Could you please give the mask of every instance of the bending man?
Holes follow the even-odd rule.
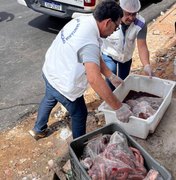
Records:
[[[108,86],[101,74],[108,78],[112,76],[112,72],[107,67],[104,62],[100,57],[101,51],[100,52],[101,37],[105,38],[111,34],[119,25],[122,15],[122,11],[119,5],[114,0],[107,0],[97,5],[93,15],[80,17],[73,19],[64,26],[55,39],[48,50],[45,57],[45,62],[43,68],[43,76],[45,81],[46,87],[45,95],[39,106],[37,120],[33,129],[28,132],[36,139],[42,138],[47,136],[48,128],[48,119],[51,111],[59,101],[68,111],[71,118],[73,138],[76,138],[86,133],[87,109],[83,95],[87,87],[88,82],[95,91],[111,108],[115,110],[119,120],[124,121],[128,121],[129,116],[131,115],[131,111],[120,102]],[[119,77],[112,78],[112,82],[116,87],[119,82]]]

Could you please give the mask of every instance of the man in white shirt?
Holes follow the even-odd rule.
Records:
[[[104,61],[108,67],[116,76],[117,72],[119,77],[124,80],[129,74],[132,62],[132,57],[135,47],[135,43],[137,39],[137,44],[140,60],[144,67],[144,71],[145,71],[147,75],[152,76],[152,69],[150,65],[149,58],[149,53],[146,41],[147,29],[146,23],[144,18],[140,15],[138,13],[141,7],[140,1],[138,0],[120,0],[120,5],[123,10],[123,16],[121,20],[121,24],[117,30],[112,34],[105,39],[103,41],[102,51],[103,55],[102,56]],[[115,88],[111,82],[107,78],[106,81],[113,91]]]
[[[101,53],[100,49],[101,41],[101,37],[105,38],[111,34],[119,26],[122,15],[122,11],[119,5],[114,0],[110,0],[106,1],[103,1],[98,5],[96,7],[93,15],[80,17],[73,19],[63,27],[51,45],[46,54],[43,69],[43,75],[46,85],[46,93],[39,107],[37,120],[33,129],[28,132],[36,139],[42,138],[47,136],[48,128],[48,119],[51,111],[59,101],[67,110],[71,118],[73,138],[76,138],[86,133],[86,129],[87,109],[83,95],[87,87],[88,82],[95,91],[111,108],[115,110],[119,120],[126,122],[131,114],[131,111],[118,100],[106,83],[102,75],[102,73],[105,77],[110,78],[112,83],[116,86],[122,81],[116,76],[114,77],[111,71],[106,66],[100,55]]]

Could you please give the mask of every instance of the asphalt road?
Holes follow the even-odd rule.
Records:
[[[0,0],[0,60],[0,130],[6,129],[8,127],[13,127],[17,121],[19,121],[26,115],[31,112],[36,110],[44,92],[44,83],[42,77],[41,70],[44,60],[44,56],[47,49],[58,32],[61,28],[66,22],[62,20],[51,18],[35,12],[23,6],[19,5],[16,1],[12,0]]]
[[[0,70],[0,131],[13,127],[18,122],[22,120],[24,116],[26,116],[30,113],[36,111],[44,92],[44,83],[42,77],[42,71],[41,71],[46,51],[59,31],[67,21],[46,16],[33,11],[28,8],[18,4],[15,0],[0,0]],[[148,4],[146,7],[141,13],[147,20],[148,23],[163,11],[170,7],[176,0],[163,0],[157,4]]]

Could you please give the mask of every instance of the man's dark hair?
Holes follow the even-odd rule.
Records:
[[[93,13],[95,19],[100,22],[106,19],[111,18],[114,22],[116,21],[123,16],[123,12],[121,8],[117,3],[115,0],[104,0],[98,4],[95,9]]]

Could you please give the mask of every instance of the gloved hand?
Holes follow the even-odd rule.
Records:
[[[152,78],[153,74],[152,69],[150,65],[151,64],[148,64],[144,66],[144,72],[148,75],[149,75],[150,78]]]
[[[129,122],[129,117],[134,114],[130,111],[130,107],[126,104],[123,103],[121,107],[119,109],[115,110],[117,119],[122,122],[126,123]]]
[[[124,81],[120,78],[114,74],[112,73],[110,77],[108,78],[113,85],[114,87],[118,87],[122,82],[122,85]]]

